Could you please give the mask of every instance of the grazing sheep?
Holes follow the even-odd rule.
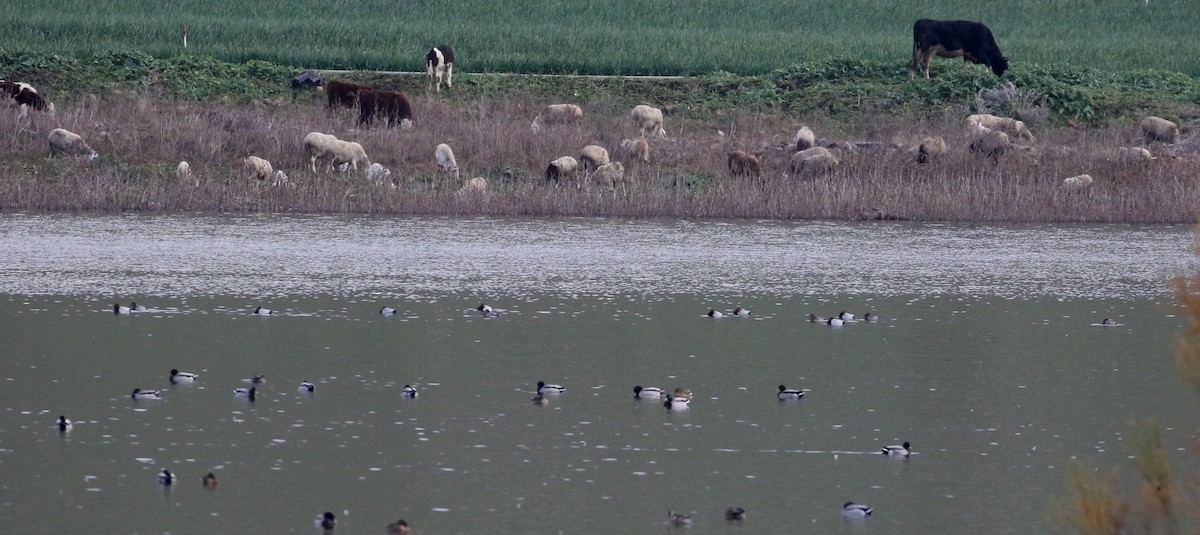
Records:
[[[600,186],[614,191],[617,185],[624,185],[624,167],[622,163],[618,161],[614,161],[597,168],[594,176],[596,181]]]
[[[917,158],[917,163],[927,163],[940,158],[947,153],[947,148],[944,139],[940,136],[930,136],[923,139],[918,147]]]
[[[176,170],[176,177],[181,180],[186,180],[192,178],[192,172],[189,163],[186,161],[182,161],[177,164]]]
[[[1172,144],[1176,142],[1180,133],[1178,127],[1174,122],[1155,116],[1149,116],[1141,121],[1140,127],[1147,145],[1151,144],[1156,141],[1168,144]]]
[[[375,185],[380,187],[391,184],[390,175],[391,177],[391,171],[379,163],[372,163],[366,172],[366,179]]]
[[[565,179],[571,178],[576,176],[578,172],[579,166],[578,162],[572,157],[568,156],[564,156],[550,162],[546,171],[546,181],[553,180],[557,183]]]
[[[434,47],[427,53],[426,57],[429,86],[433,86],[436,77],[436,90],[440,93],[440,87],[444,76],[448,88],[452,87],[452,71],[455,58],[452,48],[448,45],[442,44]]]
[[[818,146],[800,151],[793,155],[790,161],[791,169],[795,172],[797,176],[812,176],[824,173],[830,171],[838,166],[840,162],[838,158],[830,151],[823,147]]]
[[[972,129],[971,140],[969,145],[969,149],[978,156],[992,159],[994,163],[998,163],[999,158],[1005,154],[1009,147],[1010,141],[1008,135],[1003,132],[990,129],[978,124],[973,124]]]
[[[605,148],[595,145],[588,145],[583,148],[580,155],[579,162],[584,172],[596,169],[611,162],[608,152]]]
[[[262,181],[270,180],[274,177],[275,171],[271,163],[266,160],[256,156],[250,156],[243,159],[243,167],[250,172],[249,179],[256,179]]]
[[[794,146],[796,151],[801,151],[814,147],[816,142],[815,133],[807,126],[802,126],[797,132],[792,141],[792,145]]]
[[[630,114],[636,127],[640,129],[642,137],[646,137],[646,131],[650,130],[652,136],[661,138],[666,136],[666,132],[663,126],[663,114],[661,110],[647,105],[638,105],[633,108]]]
[[[1091,185],[1094,181],[1090,175],[1085,174],[1069,177],[1063,180],[1062,185],[1064,188],[1073,189],[1081,189]]]
[[[635,140],[627,139],[622,140],[619,146],[622,150],[622,154],[628,159],[636,163],[649,163],[649,143],[644,139],[640,138]]]
[[[1017,120],[1010,118],[997,116],[989,114],[975,114],[967,117],[966,122],[968,127],[975,125],[983,126],[983,127],[1005,133],[1014,142],[1035,143],[1035,138],[1022,121]]]
[[[88,161],[96,159],[98,155],[83,139],[80,135],[61,128],[56,128],[49,133],[48,137],[50,156],[52,157],[60,155],[67,156],[75,155],[80,156],[87,156]]]
[[[436,146],[435,151],[435,160],[440,169],[444,172],[453,173],[456,179],[459,178],[459,169],[453,151],[449,145],[443,143]]]
[[[276,170],[274,174],[272,186],[274,187],[289,186],[294,188],[295,184],[290,182],[288,176],[281,170]]]
[[[1119,147],[1116,152],[1116,160],[1119,162],[1131,163],[1154,160],[1155,159],[1152,155],[1149,150],[1139,147]]]
[[[531,125],[533,133],[539,133],[543,125],[567,124],[577,122],[583,118],[583,110],[578,105],[570,104],[554,104],[546,107],[544,111],[537,116]]]
[[[360,164],[364,167],[369,167],[370,162],[362,146],[358,143],[340,140],[334,136],[317,132],[310,132],[304,139],[305,152],[310,156],[313,173],[317,172],[316,164],[317,160],[329,160],[331,167],[347,164],[357,171]]]
[[[756,156],[743,151],[738,150],[727,153],[727,165],[732,176],[747,176],[756,177],[761,175],[762,171],[760,162]]]
[[[487,192],[488,184],[485,178],[481,177],[474,177],[464,183],[457,193],[461,195],[465,195],[473,193],[478,193]]]

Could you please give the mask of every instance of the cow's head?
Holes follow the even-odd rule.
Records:
[[[993,71],[998,77],[1003,75],[1003,74],[1008,68],[1008,61],[1006,57],[998,55],[992,62],[991,67]]]

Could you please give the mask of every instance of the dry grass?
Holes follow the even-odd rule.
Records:
[[[1192,222],[1200,202],[1200,170],[1194,161],[1179,160],[1121,164],[1110,159],[1117,146],[1135,144],[1136,128],[1092,130],[1058,129],[1039,131],[1038,156],[1010,154],[996,165],[968,154],[966,135],[958,117],[916,120],[864,116],[850,125],[737,112],[686,120],[667,114],[668,140],[651,140],[651,164],[625,163],[633,183],[613,192],[590,185],[553,187],[542,179],[547,162],[593,143],[606,147],[616,156],[621,139],[638,135],[625,110],[606,104],[583,104],[585,119],[576,125],[552,127],[535,136],[529,124],[547,102],[481,99],[456,108],[435,97],[415,96],[416,129],[356,128],[356,113],[344,108],[329,117],[317,97],[246,105],[180,103],[127,94],[111,96],[92,109],[82,105],[39,120],[36,128],[18,123],[10,112],[0,113],[0,202],[5,209],[64,210],[148,210],[391,213],[399,214],[588,215],[633,217],[851,219],[874,209],[901,219],[1016,222]],[[375,187],[358,174],[311,173],[300,142],[312,130],[360,142],[372,160],[390,168],[397,188]],[[813,178],[791,177],[787,166],[792,151],[781,148],[802,124],[810,124],[820,137],[882,142],[876,151],[838,151],[843,164],[829,175]],[[102,157],[94,162],[47,159],[46,132],[59,126],[81,134]],[[249,180],[239,161],[250,154],[266,158],[289,175],[295,187],[275,188]],[[724,156],[733,149],[758,153],[765,169],[762,181],[730,178]],[[943,160],[921,166],[905,149],[931,133],[944,136],[951,151]],[[441,141],[452,145],[463,173],[460,182],[437,171],[432,150]],[[485,194],[454,195],[462,180],[485,176],[490,188]],[[1083,173],[1092,175],[1097,182],[1083,191],[1063,189],[1061,179]],[[188,160],[198,183],[176,179],[173,168],[181,160]]]

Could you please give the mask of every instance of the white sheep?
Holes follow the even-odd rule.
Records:
[[[1141,121],[1140,127],[1147,145],[1151,144],[1156,141],[1168,144],[1172,144],[1177,141],[1179,134],[1179,128],[1174,122],[1155,116],[1149,116]]]
[[[997,163],[999,159],[1009,149],[1010,142],[1009,136],[1005,133],[1000,131],[990,129],[977,123],[972,125],[971,138],[969,145],[969,149],[978,156],[990,158]]]
[[[250,172],[249,179],[256,179],[262,181],[272,180],[275,174],[272,164],[268,161],[262,158],[255,156],[249,156],[243,159],[243,165],[246,170]]]
[[[466,196],[464,195],[483,193],[487,191],[488,185],[487,181],[482,177],[474,177],[463,184],[456,194]]]
[[[537,116],[531,125],[533,133],[539,133],[543,125],[567,124],[577,122],[583,118],[583,109],[577,105],[571,104],[553,104],[547,106],[544,111]]]
[[[617,185],[624,185],[624,168],[622,163],[618,161],[614,161],[597,168],[594,177],[596,181],[600,186],[614,191]]]
[[[792,140],[792,144],[797,152],[814,147],[816,140],[815,133],[807,126],[802,126],[797,132]]]
[[[547,181],[553,180],[557,183],[565,179],[571,178],[576,176],[578,172],[579,166],[578,162],[571,156],[565,156],[550,162],[545,173]]]
[[[646,131],[649,129],[654,137],[666,137],[666,132],[664,128],[663,112],[659,109],[644,104],[633,107],[630,115],[636,127],[640,129],[642,137],[646,137]]]
[[[435,160],[439,168],[444,172],[453,173],[456,179],[459,178],[459,169],[453,152],[451,148],[448,144],[443,143],[436,146],[435,151]]]
[[[760,161],[755,155],[739,150],[727,153],[727,166],[732,176],[746,176],[757,177],[762,174],[762,169]]]
[[[50,155],[52,157],[60,155],[69,156],[73,155],[86,156],[89,161],[96,159],[98,155],[83,139],[80,135],[61,128],[56,128],[51,131],[48,136]]]
[[[627,139],[622,140],[619,146],[623,155],[628,159],[636,163],[648,163],[650,148],[648,142],[644,139],[640,138],[635,140]]]
[[[988,129],[1005,133],[1012,141],[1031,143],[1035,143],[1035,138],[1026,126],[1024,122],[1010,118],[997,116],[989,114],[975,114],[967,117],[966,122],[967,126],[979,125]]]
[[[1119,147],[1116,152],[1116,160],[1119,162],[1131,163],[1154,160],[1155,159],[1152,155],[1149,150],[1139,147]]]
[[[1071,189],[1081,189],[1091,185],[1094,181],[1090,175],[1085,174],[1069,177],[1063,180],[1062,185],[1064,188]]]
[[[579,162],[584,172],[596,169],[611,162],[608,152],[605,148],[595,145],[588,145],[583,148],[580,155]]]
[[[191,179],[193,175],[188,162],[186,161],[182,161],[177,164],[175,172],[178,179],[182,181],[186,180]]]
[[[392,183],[390,179],[391,171],[379,163],[372,163],[366,172],[366,179],[377,186],[391,185]]]
[[[917,163],[927,163],[939,159],[947,153],[947,149],[946,144],[942,136],[935,135],[924,138],[918,147],[917,152]]]
[[[287,186],[295,188],[295,184],[289,181],[289,178],[283,170],[276,170],[274,174],[272,186],[275,187]]]
[[[840,162],[838,158],[830,151],[824,147],[819,146],[799,151],[793,155],[790,161],[790,168],[799,176],[812,176],[830,171],[838,166]]]
[[[349,164],[356,172],[361,164],[364,168],[369,167],[370,162],[362,146],[358,143],[340,140],[335,136],[311,131],[304,139],[305,152],[310,156],[313,173],[317,172],[316,164],[317,160],[329,160],[331,166],[335,167],[344,164]]]

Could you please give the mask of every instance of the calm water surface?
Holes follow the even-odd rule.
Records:
[[[382,533],[386,523],[405,517],[418,533],[668,533],[667,509],[692,513],[691,533],[1064,533],[1054,509],[1068,497],[1066,467],[1076,458],[1100,470],[1130,467],[1130,421],[1150,417],[1162,423],[1169,448],[1182,452],[1194,441],[1191,397],[1174,372],[1172,345],[1181,324],[1165,281],[1194,264],[1190,227],[944,225],[497,219],[2,214],[0,223],[0,513],[25,532],[172,533],[315,533],[311,518],[326,509],[339,515],[338,533]],[[694,390],[691,410],[675,413],[631,397],[634,384]],[[830,315],[844,309],[883,318],[834,328],[805,322],[807,313]],[[528,403],[538,379],[569,388],[545,408]],[[877,512],[866,522],[845,521],[838,510],[848,500],[870,504]],[[235,398],[232,391],[260,372],[268,381],[255,403]],[[880,447],[909,440],[915,453],[907,462],[874,454]],[[810,390],[800,402],[779,403],[774,395],[780,383]],[[195,385],[169,385],[171,367],[201,374]],[[727,525],[721,513],[733,504],[750,512],[743,525]],[[131,401],[133,387],[163,389],[162,401]],[[751,317],[710,319],[705,311],[752,308]],[[148,312],[114,316],[111,304],[145,303]],[[163,467],[181,477],[171,490],[154,483]],[[75,429],[61,436],[52,424],[60,413],[74,419]],[[499,318],[485,319],[472,310],[483,300],[499,309]],[[199,478],[212,470],[222,481],[216,490],[203,490]],[[415,401],[400,398],[405,383],[421,390]],[[311,396],[296,391],[302,379],[317,384]],[[256,305],[275,309],[270,318],[250,315]],[[1107,316],[1120,321],[1118,328],[1093,326]],[[377,314],[383,304],[398,309],[392,318]]]

